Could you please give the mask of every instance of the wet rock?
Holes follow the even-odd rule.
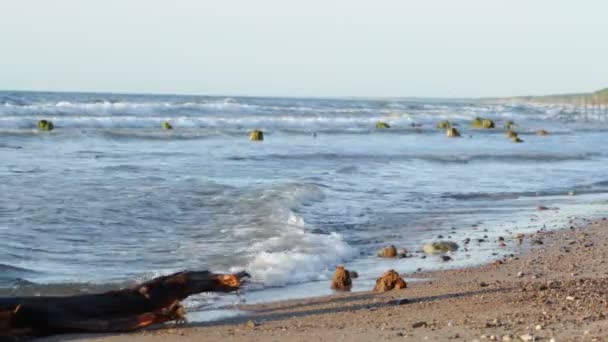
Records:
[[[397,250],[395,246],[394,245],[390,245],[381,249],[377,252],[377,256],[385,258],[394,258],[398,256]]]
[[[378,129],[387,129],[391,127],[388,123],[380,121],[376,123],[375,127]]]
[[[452,127],[451,123],[447,120],[442,120],[444,121],[441,121],[436,124],[436,128],[440,129],[445,130]]]
[[[513,138],[517,138],[518,136],[518,135],[515,131],[511,130],[509,130],[505,133],[507,137],[511,139]]]
[[[524,142],[523,140],[516,136],[514,137],[512,137],[510,138],[512,142],[516,143],[520,143]]]
[[[247,327],[251,328],[255,328],[255,327],[259,326],[259,323],[256,322],[252,320],[250,320],[246,323]]]
[[[549,210],[549,208],[544,206],[541,206],[537,207],[538,212],[539,211],[542,211]]]
[[[536,132],[537,137],[538,136],[546,136],[550,134],[546,131],[547,130],[541,129]]]
[[[54,123],[53,125],[52,121],[46,120],[39,120],[37,123],[37,129],[41,131],[50,131],[54,129]]]
[[[344,266],[341,265],[337,266],[333,277],[331,281],[331,289],[342,291],[350,291],[352,287],[352,283],[351,279],[350,272],[344,268]]]
[[[389,291],[395,289],[402,289],[407,287],[406,282],[401,278],[397,272],[393,270],[389,270],[376,280],[376,283],[373,290],[375,292],[384,292]]]
[[[423,247],[423,251],[428,254],[437,254],[451,252],[455,251],[460,247],[455,242],[449,241],[437,241],[439,242],[428,243],[430,244],[425,244]]]
[[[172,125],[169,122],[165,121],[163,122],[162,123],[162,128],[165,130],[169,130],[173,129]]]
[[[446,130],[446,136],[449,137],[459,137],[461,136],[459,132],[456,128],[451,127]]]
[[[504,123],[503,127],[506,131],[511,130],[512,130],[512,129],[515,125],[514,121],[510,120],[509,120]]]
[[[254,141],[263,141],[264,139],[264,133],[260,130],[254,130],[250,132],[249,133],[249,140]]]
[[[355,279],[358,278],[358,272],[350,270],[347,270],[348,273],[351,279]]]
[[[494,121],[488,119],[477,117],[472,121],[471,126],[472,128],[483,129],[490,129],[495,127]]]
[[[447,261],[451,261],[452,259],[451,257],[446,255],[442,255],[441,257],[442,261],[447,262]]]

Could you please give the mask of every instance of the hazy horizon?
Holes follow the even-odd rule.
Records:
[[[3,43],[0,89],[10,91],[94,92],[99,93],[340,98],[481,98],[592,92],[606,87],[608,50],[603,42],[605,31],[603,20],[608,4],[599,0],[584,0],[584,6],[563,1],[534,1],[487,2],[482,0],[442,1],[337,1],[327,4],[319,0],[288,4],[278,0],[213,2],[185,0],[170,4],[160,1],[128,0],[98,1],[58,0],[51,2],[23,1],[6,3],[0,15],[0,37]]]

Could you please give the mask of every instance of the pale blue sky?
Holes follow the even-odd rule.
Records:
[[[333,0],[215,0],[0,0],[0,89],[133,92],[289,96],[407,96],[452,97],[514,95],[588,91],[608,86],[608,1],[604,0]]]

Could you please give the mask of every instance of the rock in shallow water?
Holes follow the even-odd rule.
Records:
[[[450,241],[437,241],[439,242],[434,242],[429,244],[425,244],[423,247],[423,251],[428,254],[435,254],[451,252],[456,251],[459,247],[457,243]]]
[[[54,123],[53,125],[52,121],[46,120],[39,120],[37,123],[37,129],[41,131],[50,131],[54,129]]]
[[[350,291],[352,286],[351,273],[347,270],[341,265],[337,266],[331,282],[331,289],[342,291]]]
[[[384,292],[389,291],[395,289],[402,289],[407,287],[406,282],[401,278],[397,272],[393,270],[389,270],[376,280],[376,283],[373,290],[375,292]]]
[[[264,133],[260,130],[254,130],[250,132],[249,133],[249,140],[254,141],[263,141],[264,139]]]

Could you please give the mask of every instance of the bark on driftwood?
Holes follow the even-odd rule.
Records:
[[[242,279],[249,276],[244,272],[233,274],[216,274],[206,271],[198,272],[182,272],[153,279],[132,288],[98,294],[80,295],[64,297],[26,297],[0,298],[0,336],[36,335],[36,336],[76,332],[108,332],[131,331],[157,323],[182,320],[185,313],[180,301],[191,295],[203,292],[229,292],[238,290],[242,284]]]

